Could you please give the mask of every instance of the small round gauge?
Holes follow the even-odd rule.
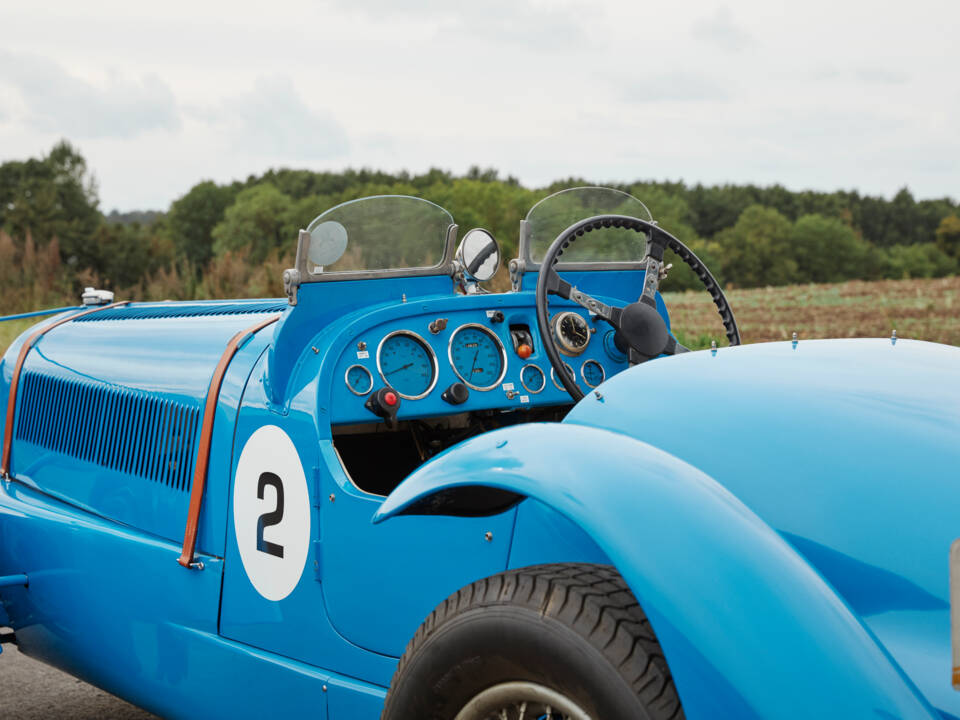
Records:
[[[581,365],[581,375],[584,381],[589,387],[594,388],[603,382],[605,378],[605,371],[601,364],[597,361],[592,359],[588,359]]]
[[[430,346],[417,334],[406,330],[389,333],[379,344],[376,358],[378,371],[384,382],[395,390],[402,397],[408,399],[418,399],[427,395],[436,384],[438,373],[437,360]]]
[[[521,369],[520,380],[523,387],[529,392],[536,395],[544,389],[546,380],[543,371],[537,366],[533,364],[528,364]]]
[[[566,393],[566,389],[560,380],[557,376],[555,368],[551,368],[551,379],[556,387]],[[572,367],[568,363],[564,362],[563,364],[565,369],[568,373],[570,378],[576,383],[576,376]]]
[[[345,381],[349,390],[355,394],[361,396],[368,394],[372,390],[373,384],[373,378],[371,372],[365,367],[358,364],[354,364],[347,368],[345,375]]]
[[[585,350],[590,340],[591,333],[586,321],[582,316],[575,312],[565,311],[556,314],[552,321],[553,332],[561,352],[568,355],[579,355]]]
[[[481,391],[487,391],[496,387],[505,375],[507,365],[506,354],[502,343],[490,330],[479,324],[466,324],[459,327],[450,338],[448,349],[450,363],[459,379],[471,388]]]

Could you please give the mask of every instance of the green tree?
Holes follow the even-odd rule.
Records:
[[[793,256],[791,241],[792,225],[788,219],[774,209],[752,204],[743,211],[734,226],[718,233],[715,238],[720,264],[720,271],[726,283],[744,287],[788,284],[798,280],[797,263]]]
[[[790,241],[793,256],[797,263],[797,275],[802,281],[824,283],[864,277],[868,272],[866,264],[870,248],[853,230],[838,219],[825,217],[817,213],[799,217],[791,230]]]
[[[170,233],[178,256],[199,269],[206,265],[213,253],[213,228],[223,219],[225,211],[237,197],[237,190],[231,186],[220,186],[212,181],[203,181],[171,204],[168,219]]]
[[[212,235],[214,242],[213,251],[217,256],[229,251],[246,250],[250,261],[256,263],[263,262],[275,249],[295,245],[297,221],[290,216],[294,205],[290,197],[272,185],[264,183],[241,191],[232,205],[226,209],[223,219],[213,228]]]
[[[960,218],[955,214],[950,214],[941,220],[935,232],[936,242],[938,248],[946,254],[956,259],[960,259]]]
[[[0,165],[0,226],[18,242],[22,242],[29,232],[40,246],[58,238],[61,256],[73,267],[88,267],[96,265],[97,253],[89,240],[102,220],[98,207],[96,183],[89,175],[85,160],[79,152],[66,141],[60,141],[44,158],[9,162]]]

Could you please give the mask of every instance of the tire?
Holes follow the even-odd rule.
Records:
[[[461,589],[436,608],[415,633],[397,667],[385,703],[381,720],[484,720],[488,718],[549,718],[553,720],[676,720],[684,715],[664,656],[648,620],[625,582],[612,566],[583,564],[555,564],[529,567],[492,576]]]

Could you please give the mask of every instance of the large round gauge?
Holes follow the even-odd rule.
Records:
[[[582,316],[575,312],[565,311],[556,314],[552,320],[552,327],[559,349],[566,355],[579,355],[585,350],[590,340],[591,333],[586,321]]]
[[[373,384],[373,377],[369,370],[365,367],[358,364],[353,364],[347,369],[345,375],[345,381],[349,390],[355,394],[362,396],[367,394],[372,390]]]
[[[457,376],[467,385],[475,390],[486,391],[495,388],[504,377],[507,365],[506,353],[501,342],[490,330],[479,324],[466,324],[459,327],[452,335],[449,342],[449,360]]]
[[[560,390],[566,392],[566,390],[556,373],[555,368],[551,368],[551,379],[556,387]],[[568,363],[564,362],[563,365],[565,369],[568,373],[570,378],[576,383],[576,376],[572,367]]]
[[[391,387],[402,397],[408,399],[418,399],[427,395],[437,383],[438,369],[436,357],[428,344],[418,334],[405,330],[391,333],[382,339],[378,347],[376,360],[378,371],[384,382]]]
[[[605,371],[601,364],[597,361],[592,359],[588,359],[581,365],[581,376],[586,384],[591,388],[595,388],[605,380]]]
[[[543,371],[537,366],[533,364],[528,364],[521,369],[520,380],[523,387],[529,392],[536,395],[544,389],[546,381]]]

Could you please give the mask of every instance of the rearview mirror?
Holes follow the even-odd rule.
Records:
[[[500,262],[500,250],[497,242],[491,233],[486,230],[477,228],[469,231],[464,235],[457,250],[456,258],[467,278],[477,282],[483,282],[492,279],[499,268]]]

